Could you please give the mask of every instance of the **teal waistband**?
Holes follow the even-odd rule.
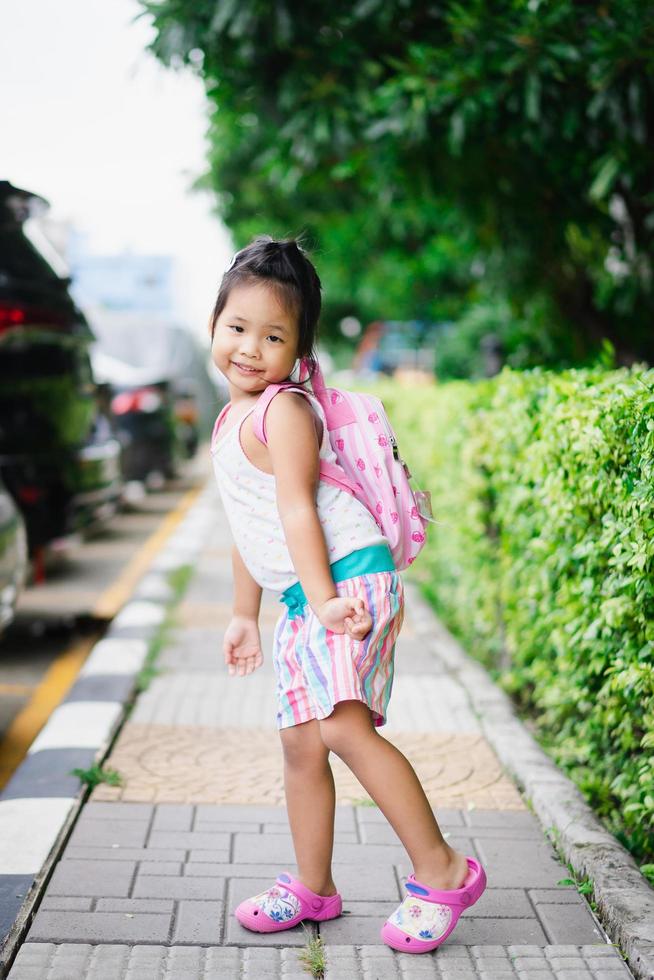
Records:
[[[395,571],[395,567],[389,545],[382,543],[360,549],[349,554],[331,564],[330,569],[333,580],[337,583],[356,576],[373,573]],[[304,591],[299,581],[282,592],[279,600],[287,605],[289,612],[289,618],[293,619],[302,614],[307,603]]]

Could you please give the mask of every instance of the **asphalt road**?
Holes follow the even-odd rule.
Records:
[[[148,494],[114,516],[104,527],[60,553],[49,558],[44,583],[28,586],[20,597],[15,620],[0,638],[0,789],[5,785],[39,731],[73,682],[91,648],[103,634],[109,622],[128,599],[136,583],[177,522],[177,518],[206,478],[206,447],[200,447],[198,457],[182,465],[179,477],[166,483],[163,489]]]

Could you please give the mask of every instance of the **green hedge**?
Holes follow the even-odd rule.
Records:
[[[654,868],[654,371],[636,368],[611,371],[592,369],[555,374],[538,369],[526,372],[505,371],[491,380],[408,389],[391,383],[379,389],[396,429],[401,449],[423,488],[432,490],[435,516],[442,524],[430,529],[428,545],[413,569],[442,619],[514,699],[543,746],[571,776],[608,827],[635,855],[650,879]]]

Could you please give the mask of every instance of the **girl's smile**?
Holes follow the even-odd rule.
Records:
[[[249,367],[247,365],[234,361],[229,362],[232,364],[245,374],[256,374],[260,373],[260,369]]]

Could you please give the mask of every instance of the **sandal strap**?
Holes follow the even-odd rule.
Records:
[[[474,858],[468,857],[469,873],[473,873],[472,881],[457,889],[450,889],[446,890],[434,889],[416,880],[414,874],[410,875],[404,886],[411,896],[430,902],[442,904],[453,907],[466,908],[474,903],[479,896],[479,882],[481,871],[481,866]]]
[[[326,898],[318,895],[309,889],[286,871],[280,874],[276,879],[276,883],[295,895],[301,903],[303,913],[320,910],[324,905]]]

